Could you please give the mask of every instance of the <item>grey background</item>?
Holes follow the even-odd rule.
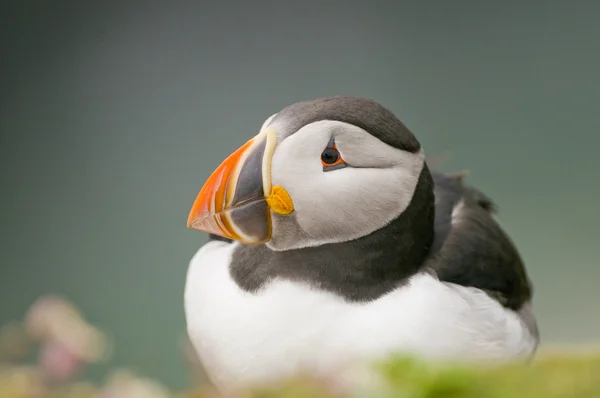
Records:
[[[333,94],[353,94],[375,98],[394,111],[419,137],[430,156],[451,154],[442,170],[471,169],[469,180],[499,202],[502,223],[519,247],[535,285],[535,306],[545,342],[593,340],[600,336],[598,243],[600,215],[598,208],[600,68],[600,1],[516,1],[278,2],[56,2],[9,1],[1,5],[0,110],[0,323],[19,318],[38,295],[59,292],[75,302],[92,322],[101,326],[117,343],[113,361],[94,370],[99,378],[109,365],[129,366],[178,388],[186,383],[188,375],[177,344],[185,332],[182,296],[187,263],[206,236],[185,228],[186,215],[201,185],[221,160],[256,132],[265,118],[291,102]]]

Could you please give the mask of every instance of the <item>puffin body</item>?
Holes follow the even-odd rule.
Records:
[[[410,354],[434,360],[505,360],[530,358],[537,348],[539,336],[531,305],[531,286],[517,250],[494,218],[495,206],[484,194],[463,184],[463,176],[429,172],[419,141],[390,111],[374,101],[358,97],[336,96],[301,102],[286,107],[265,121],[259,134],[226,159],[209,178],[196,199],[188,219],[188,226],[209,233],[209,240],[190,261],[185,291],[185,307],[188,335],[213,383],[225,390],[281,380],[300,375],[324,377],[344,384],[372,364],[395,354]]]

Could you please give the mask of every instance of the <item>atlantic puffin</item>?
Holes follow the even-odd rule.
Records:
[[[293,103],[268,118],[256,134],[218,166],[201,189],[189,213],[187,227],[210,234],[207,243],[200,247],[189,263],[184,296],[187,333],[212,383],[224,390],[275,382],[301,375],[344,379],[352,372],[393,355],[412,355],[431,360],[527,360],[533,356],[539,343],[539,333],[532,307],[532,286],[518,250],[496,220],[496,205],[484,193],[464,183],[464,175],[431,172],[419,140],[390,110],[372,99],[350,96],[334,96]]]

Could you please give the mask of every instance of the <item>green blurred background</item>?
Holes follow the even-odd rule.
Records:
[[[429,156],[451,155],[441,168],[448,171],[471,169],[470,181],[499,202],[501,222],[520,248],[535,286],[535,307],[545,343],[599,339],[600,333],[599,250],[600,212],[597,205],[600,137],[600,1],[515,1],[259,2],[128,2],[4,1],[0,7],[0,183],[0,324],[19,317],[40,294],[61,293],[78,305],[90,321],[104,329],[117,343],[112,361],[93,371],[98,378],[111,366],[128,366],[175,387],[184,387],[188,377],[179,346],[185,331],[182,298],[187,262],[207,237],[184,227],[188,211],[204,180],[226,155],[257,132],[264,119],[291,102],[334,94],[352,94],[374,98],[393,110],[419,137]]]

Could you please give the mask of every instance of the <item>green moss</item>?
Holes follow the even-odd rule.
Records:
[[[597,351],[587,354],[576,353],[567,351],[563,353],[540,353],[539,357],[530,363],[515,363],[507,365],[485,366],[450,365],[434,366],[415,359],[401,358],[394,358],[379,366],[378,370],[383,376],[385,383],[367,395],[371,397],[422,398],[600,398],[600,355]],[[272,389],[273,395],[266,395],[262,392],[250,397],[306,397],[310,396],[333,397],[331,393],[327,395],[325,387],[320,390],[321,396],[312,393],[303,395],[302,386],[292,385]]]
[[[417,361],[393,360],[383,366],[383,373],[394,391],[401,395],[423,398],[448,397],[467,398],[471,397],[488,398],[513,397],[527,398],[550,397],[600,397],[600,354],[584,355],[571,353],[551,354],[540,353],[539,357],[531,363],[516,363],[500,366],[470,366],[462,365],[438,367],[429,366]]]

